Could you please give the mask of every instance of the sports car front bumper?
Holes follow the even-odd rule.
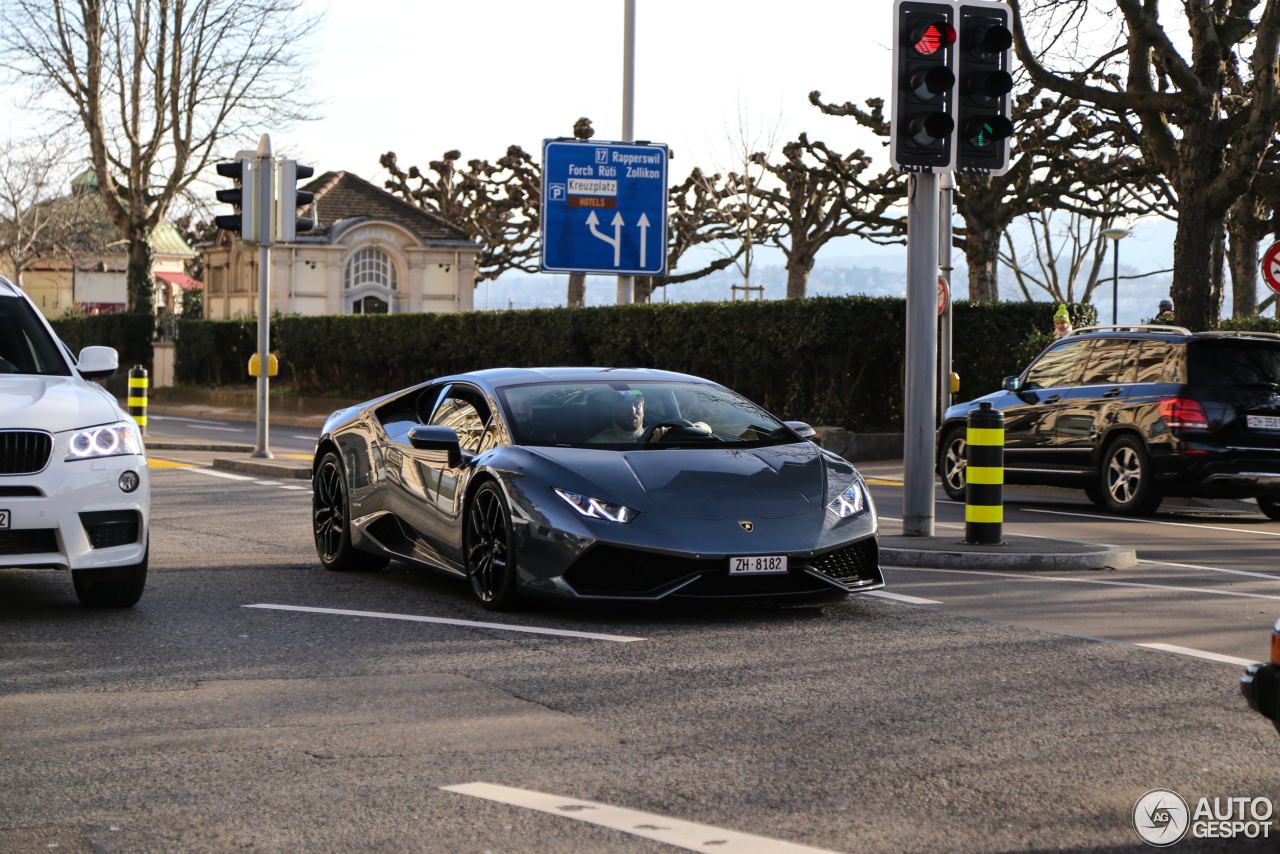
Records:
[[[1241,680],[1241,691],[1251,709],[1272,721],[1280,733],[1280,666],[1273,664],[1255,664],[1249,666]]]

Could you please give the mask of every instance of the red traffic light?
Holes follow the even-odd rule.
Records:
[[[956,31],[950,24],[943,21],[936,21],[914,27],[909,34],[908,43],[920,56],[931,56],[941,50],[951,47],[956,42]]]

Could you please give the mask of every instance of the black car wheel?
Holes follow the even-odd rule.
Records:
[[[149,552],[149,548],[139,563],[127,566],[99,569],[72,570],[72,580],[76,596],[81,604],[90,608],[128,608],[136,604],[141,598],[146,582]]]
[[[333,571],[364,571],[380,569],[388,563],[387,558],[359,551],[351,543],[348,492],[341,460],[334,452],[328,452],[322,458],[313,476],[313,531],[318,555],[323,566]]]
[[[1138,440],[1128,437],[1122,437],[1109,446],[1104,455],[1100,474],[1102,498],[1107,508],[1118,514],[1132,516],[1148,515],[1154,512],[1163,500],[1153,481],[1151,466],[1145,449]]]
[[[966,496],[967,443],[965,430],[960,429],[949,432],[943,442],[940,470],[944,492],[954,501],[964,501]]]
[[[1280,501],[1262,497],[1256,499],[1261,512],[1269,518],[1273,520],[1280,520]]]
[[[473,595],[482,606],[490,610],[502,610],[511,608],[517,599],[515,554],[512,545],[512,527],[509,513],[503,494],[495,483],[487,482],[480,486],[471,502],[465,527],[465,549],[468,577]]]

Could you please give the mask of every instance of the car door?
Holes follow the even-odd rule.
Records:
[[[456,430],[463,459],[456,465],[450,465],[446,452],[421,450],[408,447],[403,453],[402,480],[415,483],[415,492],[423,496],[405,508],[405,520],[416,529],[434,551],[450,562],[461,565],[461,528],[462,500],[473,469],[469,459],[482,453],[496,444],[498,428],[488,397],[477,387],[463,383],[454,383],[442,392],[427,423],[431,426],[445,426]]]
[[[1018,388],[1001,408],[1005,418],[1005,469],[1033,471],[1041,469],[1049,462],[1055,437],[1054,426],[1063,398],[1075,380],[1091,340],[1085,339],[1068,339],[1045,352],[1025,373]]]
[[[1129,350],[1138,343],[1132,339],[1107,337],[1095,340],[1076,383],[1065,394],[1056,419],[1054,445],[1050,467],[1072,473],[1092,471],[1095,450],[1106,431],[1115,421],[1126,403],[1126,394],[1133,368]]]

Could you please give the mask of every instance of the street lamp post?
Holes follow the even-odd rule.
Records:
[[[1118,325],[1118,241],[1132,234],[1131,230],[1121,227],[1104,229],[1100,232],[1100,236],[1114,241],[1113,252],[1113,300],[1112,325]]]

